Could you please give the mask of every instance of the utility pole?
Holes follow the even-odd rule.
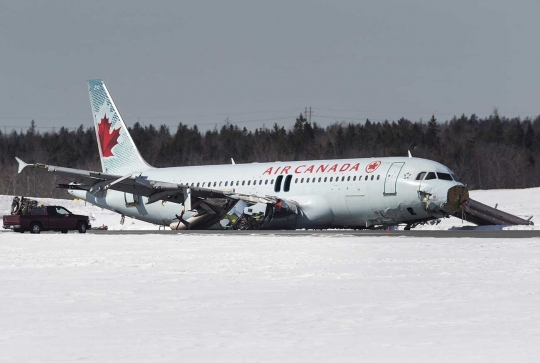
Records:
[[[310,106],[309,108],[309,112],[307,107],[306,106],[304,116],[309,124],[311,124],[311,120],[312,110]]]

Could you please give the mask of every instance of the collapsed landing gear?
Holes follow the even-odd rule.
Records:
[[[185,216],[187,210],[183,207],[181,214],[176,216],[175,221],[170,224],[170,228],[173,230],[190,230],[195,229],[199,230],[203,229],[207,229],[218,223],[233,206],[237,202],[224,199],[201,199],[191,205],[190,213]]]
[[[408,223],[404,229],[405,230],[410,230],[418,226],[419,225],[423,225],[427,224],[432,225],[437,225],[442,221],[439,219],[428,219],[424,220],[421,220],[414,223],[409,224]]]

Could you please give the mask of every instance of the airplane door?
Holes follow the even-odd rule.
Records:
[[[384,195],[395,195],[396,193],[396,186],[398,177],[400,172],[402,168],[405,163],[403,162],[394,162],[390,167],[387,173],[385,181],[384,190]]]

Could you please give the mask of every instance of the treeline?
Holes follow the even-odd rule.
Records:
[[[238,163],[296,160],[391,156],[406,156],[409,149],[414,156],[435,160],[451,168],[460,179],[472,189],[523,188],[540,186],[540,116],[533,119],[505,118],[494,112],[491,116],[479,119],[476,115],[456,117],[444,122],[438,122],[433,116],[429,122],[413,122],[403,118],[394,122],[341,123],[323,127],[307,122],[302,114],[297,118],[292,128],[287,129],[276,124],[271,128],[262,128],[251,131],[230,123],[206,132],[200,132],[196,126],[191,127],[180,123],[175,131],[164,125],[157,128],[152,125],[146,126],[136,123],[129,131],[146,161],[158,167],[231,163],[230,157]],[[90,170],[101,170],[94,129],[85,129],[81,126],[76,130],[60,129],[56,132],[39,133],[33,120],[31,126],[26,132],[13,132],[0,135],[0,193],[42,197],[66,197],[65,191],[55,189],[56,184],[63,181],[51,175],[28,170],[19,175],[14,157],[18,156],[28,162],[36,162]]]

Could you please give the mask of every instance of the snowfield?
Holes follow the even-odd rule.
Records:
[[[44,233],[37,235],[3,232],[0,236],[0,362],[332,362],[537,362],[540,352],[540,238],[522,239],[423,238],[298,236],[166,235],[108,235]],[[538,188],[518,191],[485,191],[472,193],[473,198],[519,215],[537,215]],[[52,202],[64,205],[73,212],[94,214],[94,225],[105,223],[114,228],[157,228],[142,222],[117,225],[119,217],[80,202]],[[12,197],[0,197],[0,208],[7,211]],[[478,198],[482,193],[489,196],[488,201]]]
[[[493,206],[498,205],[499,209],[526,219],[532,216],[536,226],[489,226],[479,227],[454,217],[442,219],[439,224],[418,226],[414,229],[442,230],[468,228],[472,228],[480,230],[507,229],[540,229],[540,188],[516,190],[486,190],[470,191],[471,198],[488,205]],[[68,200],[30,197],[48,205],[60,205],[77,214],[89,215],[93,227],[105,225],[110,230],[159,230],[159,226],[127,217],[124,224],[120,225],[120,214],[91,205],[83,200]],[[0,210],[3,214],[9,212],[13,196],[0,195]]]

